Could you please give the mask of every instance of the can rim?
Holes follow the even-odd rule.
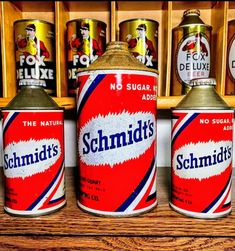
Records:
[[[76,73],[76,77],[78,77],[84,74],[93,72],[102,71],[102,72],[107,71],[115,72],[118,71],[126,71],[143,72],[156,75],[158,78],[159,76],[159,71],[151,68],[147,68],[146,70],[142,69],[127,68],[117,69],[104,67],[103,69],[90,69],[90,70],[87,68],[83,68],[79,69]]]
[[[14,21],[14,25],[21,22],[37,22],[49,24],[54,26],[55,24],[44,20],[38,19],[21,19]]]
[[[119,23],[119,26],[124,23],[126,22],[137,21],[149,21],[153,22],[157,24],[157,26],[159,26],[159,22],[155,20],[146,18],[135,18],[131,19],[128,19],[123,21]]]
[[[83,22],[81,21],[85,22],[88,21],[92,21],[103,24],[103,26],[104,24],[106,28],[107,26],[108,25],[104,22],[100,20],[91,18],[76,18],[78,19],[73,19],[66,22],[66,26],[67,26],[71,23],[74,22],[79,21]]]

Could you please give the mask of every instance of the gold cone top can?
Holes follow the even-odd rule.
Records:
[[[76,91],[77,86],[76,77],[77,69],[82,68],[86,68],[105,52],[106,44],[106,26],[107,26],[104,22],[94,19],[87,18],[83,19],[77,19],[71,20],[66,23],[67,27],[67,54],[68,76],[68,90],[69,96],[74,96]]]
[[[187,10],[183,13],[183,18],[179,26],[175,27],[172,32],[172,55],[171,74],[171,78],[170,95],[183,95],[187,93],[190,88],[189,83],[190,79],[201,78],[207,78],[210,76],[211,66],[211,45],[211,35],[212,27],[204,23],[200,18],[200,11],[195,9]]]
[[[228,22],[228,37],[227,42],[228,40],[227,53],[227,61],[226,72],[225,91],[225,95],[234,95],[235,93],[235,20],[232,20]]]
[[[15,51],[17,78],[18,89],[19,87],[19,81],[26,81],[32,79],[44,80],[46,83],[45,89],[47,93],[53,96],[56,94],[55,52],[55,28],[54,24],[50,23],[46,21],[34,19],[22,19],[14,22]]]
[[[154,20],[141,18],[137,19],[133,19],[124,21],[119,24],[120,33],[119,34],[119,40],[127,42],[129,50],[138,60],[144,64],[149,68],[158,69],[158,29],[159,23]]]
[[[157,205],[156,186],[156,87],[158,75],[157,71],[146,67],[134,57],[128,50],[128,44],[124,42],[110,42],[105,53],[87,68],[78,70],[78,81],[80,85],[78,92],[77,113],[78,156],[79,176],[78,206],[85,211],[98,215],[109,216],[132,216],[149,211]]]
[[[187,216],[192,217],[206,219],[222,217],[228,215],[231,211],[231,195],[233,143],[233,129],[234,111],[226,103],[216,91],[215,88],[216,81],[210,77],[205,79],[195,79],[190,81],[192,88],[172,112],[171,155],[171,161],[172,165],[171,172],[171,194],[170,205],[176,211]]]

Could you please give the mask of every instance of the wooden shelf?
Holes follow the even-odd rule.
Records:
[[[41,251],[50,249],[63,250],[162,250],[166,251],[173,250],[205,250],[209,251],[224,250],[234,250],[235,246],[235,215],[233,211],[229,216],[223,218],[211,220],[194,219],[183,216],[172,210],[169,206],[168,201],[170,174],[170,169],[162,167],[158,169],[157,183],[158,191],[158,205],[151,211],[134,217],[124,218],[118,218],[98,217],[82,211],[77,206],[76,201],[74,179],[74,168],[66,167],[66,187],[67,205],[57,212],[49,215],[33,218],[17,217],[11,216],[3,212],[3,200],[2,177],[1,174],[0,205],[1,209],[0,214],[0,250],[24,250],[39,246]],[[235,190],[233,187],[231,195],[235,195]],[[235,204],[231,203],[234,209]]]
[[[162,110],[170,109],[174,107],[181,101],[184,96],[176,96],[172,97],[168,96],[169,97],[159,97],[157,100],[157,109]],[[75,98],[71,97],[63,97],[61,98],[55,97],[52,98],[57,102],[57,104],[67,110],[75,109],[76,107],[76,102]],[[224,99],[230,107],[235,107],[235,97],[231,96],[223,96]],[[2,108],[4,107],[10,102],[11,98],[0,98],[0,108]]]

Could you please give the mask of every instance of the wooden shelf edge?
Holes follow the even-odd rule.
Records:
[[[165,110],[170,109],[174,107],[181,101],[184,96],[169,96],[165,97],[158,97],[157,100],[157,109],[161,110]],[[76,107],[76,101],[74,97],[52,97],[56,102],[59,106],[63,107],[65,110],[69,110],[77,108]],[[235,108],[235,96],[223,96],[223,98],[228,105]],[[6,106],[11,100],[13,98],[0,98],[0,108],[2,108]]]

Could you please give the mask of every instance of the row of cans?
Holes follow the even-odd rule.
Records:
[[[212,27],[204,23],[200,17],[200,10],[185,10],[181,23],[172,30],[172,54],[171,75],[170,96],[186,94],[190,87],[188,83],[191,79],[203,77],[210,77],[212,68],[211,55]],[[19,20],[14,23],[15,33],[16,55],[17,80],[33,78],[45,80],[47,92],[52,95],[56,94],[55,49],[54,24],[39,20]],[[73,96],[77,87],[76,78],[77,70],[88,66],[104,53],[106,46],[106,29],[107,25],[101,21],[87,18],[72,20],[67,22],[67,48],[68,92],[69,96]],[[150,68],[158,69],[158,31],[159,23],[154,20],[141,18],[123,21],[119,25],[119,40],[128,42],[129,51],[140,61]],[[234,53],[235,41],[235,20],[231,20],[228,24],[228,44],[225,95],[235,95],[235,57]]]
[[[157,111],[156,107],[157,97],[158,72],[143,65],[128,50],[128,42],[109,42],[105,53],[87,68],[82,69],[77,75],[79,86],[77,96],[77,171],[76,175],[77,203],[82,210],[99,216],[132,216],[147,212],[158,204],[157,195]],[[179,213],[196,218],[216,218],[228,215],[231,211],[231,197],[233,142],[233,130],[234,110],[228,106],[215,89],[216,81],[212,78],[201,78],[190,81],[191,88],[179,104],[172,110],[171,159],[171,191],[170,206]],[[41,83],[21,80],[22,88],[13,100],[2,110],[3,124],[3,140],[5,187],[5,211],[13,215],[36,216],[56,211],[65,205],[64,161],[63,112],[41,87]]]

